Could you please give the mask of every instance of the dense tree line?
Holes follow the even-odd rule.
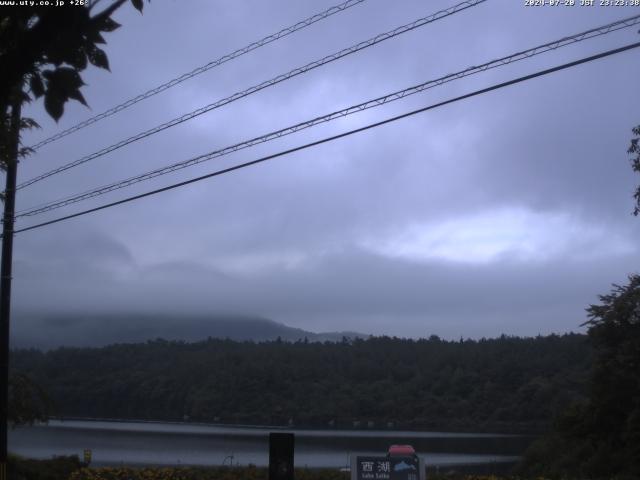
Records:
[[[61,416],[195,421],[246,424],[292,424],[296,426],[402,428],[421,428],[454,430],[537,431],[548,426],[552,418],[572,403],[584,398],[586,378],[591,360],[591,350],[583,334],[531,338],[503,337],[495,339],[444,341],[435,336],[420,340],[381,337],[333,343],[289,342],[278,341],[258,343],[211,339],[197,343],[169,342],[161,339],[138,344],[120,344],[99,348],[60,348],[52,351],[18,350],[12,352],[12,365],[15,370],[27,375],[47,391]]]
[[[610,294],[600,296],[601,303],[587,308],[590,317],[588,335],[594,350],[594,357],[588,385],[588,395],[585,401],[572,405],[558,417],[553,431],[544,436],[533,445],[528,453],[523,470],[529,473],[560,477],[640,479],[640,275],[632,275],[628,284],[623,286],[615,285]]]

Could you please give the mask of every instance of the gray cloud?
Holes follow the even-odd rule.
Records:
[[[635,51],[450,106],[275,161],[141,201],[19,235],[16,240],[15,310],[152,312],[169,310],[194,314],[225,312],[259,315],[317,331],[342,329],[406,335],[483,336],[576,330],[584,319],[584,308],[638,267],[640,223],[631,214],[634,179],[626,153],[632,126],[636,125],[638,93],[631,80],[640,73]],[[581,8],[528,9],[519,3],[495,0],[254,95],[19,193],[19,209],[113,181],[222,146],[634,13],[632,9]],[[280,2],[220,5],[207,2],[150,4],[142,17],[125,8],[117,18],[124,26],[108,38],[112,72],[89,71],[85,95],[96,112],[326,7],[333,2]],[[22,180],[373,35],[450,5],[443,1],[394,3],[370,0],[360,6],[210,72],[42,150],[21,165]],[[164,177],[82,205],[88,207],[310,141],[539,69],[637,40],[635,28],[444,86],[405,100]],[[82,106],[70,105],[59,127],[70,126],[90,114]],[[33,140],[57,131],[37,102],[29,111],[46,127]],[[76,206],[38,219],[76,211]]]
[[[113,258],[106,256],[92,263],[93,249],[75,250],[76,262],[69,262],[64,268],[54,262],[41,262],[38,258],[17,261],[15,294],[17,305],[28,306],[36,290],[38,297],[36,304],[45,311],[64,312],[167,313],[191,316],[204,313],[259,314],[286,321],[299,327],[314,330],[336,330],[353,326],[365,331],[411,336],[425,335],[433,332],[449,337],[490,335],[504,332],[514,334],[577,330],[586,317],[584,313],[585,301],[595,301],[597,294],[607,289],[610,281],[624,281],[619,272],[625,271],[634,255],[614,255],[603,259],[525,262],[506,256],[495,262],[480,264],[433,260],[418,262],[391,258],[354,248],[309,256],[290,263],[265,263],[266,267],[231,273],[222,271],[213,265],[191,262],[170,262],[142,267],[131,261],[122,263],[114,270]]]

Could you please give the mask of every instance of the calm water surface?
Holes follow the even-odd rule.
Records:
[[[271,431],[296,433],[295,466],[322,467],[341,467],[349,465],[349,455],[383,455],[391,444],[412,444],[427,465],[436,466],[515,461],[531,441],[531,437],[486,434],[361,430],[347,431],[325,430],[291,430],[250,427],[233,427],[170,423],[83,421],[56,421],[47,424],[15,429],[9,433],[9,448],[11,452],[30,458],[49,458],[55,455],[81,455],[84,449],[92,449],[93,465],[214,465],[229,464],[232,455],[234,465],[268,465],[268,436]]]

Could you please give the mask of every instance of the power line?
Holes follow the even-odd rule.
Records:
[[[339,139],[390,123],[449,104],[486,93],[552,73],[640,47],[640,42],[631,44],[540,71],[501,83],[460,96],[440,102],[355,129],[273,154],[248,162],[230,167],[154,190],[113,202],[38,224],[16,230],[13,233],[20,233],[53,224],[126,203],[157,194],[241,169],[296,152]]]
[[[367,0],[349,0],[316,14],[248,45],[216,59],[187,73],[166,82],[160,85],[77,124],[39,142],[29,148],[36,150],[47,144],[55,141],[126,109],[139,102],[151,97],[198,75],[259,48],[289,35]]]
[[[133,136],[86,156],[33,178],[18,185],[16,189],[21,189],[52,176],[100,157],[134,142],[160,132],[235,101],[309,71],[354,53],[436,21],[485,2],[486,0],[465,0],[457,5],[411,22],[384,33],[379,34],[369,39],[318,60],[314,61],[239,92],[164,123],[151,129]]]
[[[554,50],[565,46],[636,25],[640,23],[640,15],[636,15],[557,40],[503,57],[498,59],[432,80],[355,105],[278,130],[217,150],[116,182],[81,193],[18,212],[15,218],[33,216],[95,197],[147,180],[163,175],[269,141],[324,123],[368,109],[377,107],[452,81]]]

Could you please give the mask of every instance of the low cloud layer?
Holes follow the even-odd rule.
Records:
[[[406,336],[442,335],[448,338],[575,331],[585,319],[584,308],[639,268],[640,220],[631,216],[635,179],[626,152],[637,117],[638,94],[631,81],[640,73],[635,51],[469,100],[251,168],[133,203],[16,236],[14,310],[21,312],[166,312],[204,315],[224,313],[261,316],[313,331],[347,330]],[[498,57],[590,28],[636,12],[601,8],[529,9],[512,2],[489,2],[254,95],[18,193],[19,209],[120,179]],[[108,37],[112,73],[88,71],[86,96],[95,114],[117,102],[329,6],[331,2],[265,2],[248,7],[241,2],[222,6],[204,1],[187,10],[177,2],[151,3],[142,17],[124,8],[117,19],[125,26]],[[369,0],[358,7],[201,76],[117,116],[44,148],[20,165],[22,180],[317,58],[450,5],[445,1],[393,3]],[[636,27],[474,77],[122,191],[82,205],[88,207],[184,179],[353,128],[517,76],[638,40]],[[33,134],[33,141],[57,131],[36,101],[30,112],[46,128]],[[90,113],[70,104],[58,128],[72,125]],[[19,223],[24,226],[82,208],[78,206]]]

